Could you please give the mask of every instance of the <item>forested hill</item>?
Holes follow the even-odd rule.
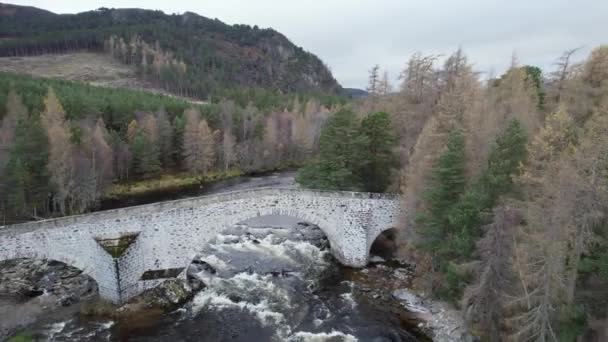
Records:
[[[283,92],[317,92],[339,94],[342,89],[329,70],[319,58],[295,45],[280,33],[272,29],[262,29],[245,25],[228,25],[217,19],[210,19],[190,12],[168,15],[160,11],[137,9],[110,9],[106,8],[75,14],[56,14],[40,9],[0,3],[0,56],[26,56],[53,53],[62,53],[86,50],[108,53],[121,62],[136,67],[141,77],[177,95],[201,99],[225,97],[236,90],[260,88]]]

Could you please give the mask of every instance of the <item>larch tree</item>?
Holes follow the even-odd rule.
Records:
[[[263,154],[264,161],[268,168],[274,168],[280,164],[282,160],[283,152],[285,147],[282,143],[280,133],[280,113],[272,113],[265,119],[264,136],[263,140],[264,148],[264,156]]]
[[[551,76],[556,85],[555,87],[554,100],[555,103],[559,103],[561,99],[565,86],[566,82],[569,78],[571,73],[572,61],[571,62],[572,56],[581,48],[576,48],[572,49],[568,49],[559,57],[555,63],[556,67],[555,71],[551,73]]]
[[[95,173],[95,199],[100,198],[104,190],[111,182],[114,177],[113,163],[114,159],[114,152],[108,141],[109,137],[104,121],[101,118],[97,120],[93,129],[90,141],[90,146]]]
[[[566,291],[568,245],[570,226],[571,210],[576,193],[573,189],[573,175],[563,158],[571,152],[577,138],[573,121],[563,106],[556,112],[548,116],[544,125],[530,144],[528,162],[519,180],[526,196],[521,207],[525,215],[525,224],[521,228],[514,251],[519,261],[513,266],[521,284],[521,292],[512,305],[518,309],[507,321],[512,329],[514,338],[553,341],[557,340],[556,322],[557,316],[563,308]]]
[[[221,158],[224,171],[226,171],[233,166],[236,161],[236,140],[233,134],[229,131],[224,131],[222,134],[221,148],[222,154]]]
[[[201,119],[199,111],[191,108],[185,112],[186,124],[184,131],[183,146],[183,154],[185,166],[188,171],[197,174],[203,173],[209,171],[214,161],[214,157],[213,134],[206,121]]]
[[[44,109],[41,115],[41,121],[42,125],[46,131],[49,142],[49,151],[48,168],[55,191],[54,196],[54,201],[59,211],[64,215],[68,213],[68,207],[70,198],[73,194],[73,177],[75,172],[72,160],[73,150],[73,146],[70,140],[70,128],[68,123],[65,118],[65,112],[53,89],[49,87],[47,94],[44,100]]]
[[[378,86],[379,94],[383,96],[386,96],[391,94],[392,90],[392,85],[390,81],[388,71],[384,71],[381,79],[379,82]]]

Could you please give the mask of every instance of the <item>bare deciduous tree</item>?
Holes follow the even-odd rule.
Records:
[[[186,122],[183,143],[184,163],[188,171],[195,173],[203,173],[208,171],[213,164],[214,160],[213,134],[206,121],[201,119],[200,114],[196,109],[190,109],[185,112]]]

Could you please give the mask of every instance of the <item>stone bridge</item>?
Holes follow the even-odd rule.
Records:
[[[366,266],[371,245],[381,232],[397,225],[401,206],[399,196],[382,194],[267,188],[259,188],[152,204],[8,226],[0,227],[0,260],[23,258],[52,259],[77,267],[97,281],[101,297],[117,303],[123,302],[145,290],[156,286],[168,278],[184,276],[185,270],[205,243],[228,227],[254,217],[270,215],[286,215],[317,225],[328,237],[333,255],[343,264],[354,267]]]

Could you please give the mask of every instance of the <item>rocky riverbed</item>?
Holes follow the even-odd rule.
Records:
[[[186,341],[248,341],[252,332],[263,341],[471,341],[457,312],[446,305],[416,295],[408,290],[413,272],[411,266],[374,256],[367,268],[359,270],[340,267],[328,252],[328,243],[322,232],[314,227],[300,223],[293,229],[269,226],[243,225],[218,237],[214,242],[204,247],[189,267],[187,280],[174,279],[146,292],[129,303],[118,308],[97,299],[95,282],[74,268],[52,261],[14,260],[0,265],[1,318],[3,338],[25,327],[38,340],[78,341],[86,338],[114,340],[152,341],[177,338]]]
[[[81,270],[68,266],[63,263],[50,260],[16,259],[0,263],[0,341],[19,329],[35,322],[42,317],[57,312],[78,311],[80,304],[97,297],[97,285],[94,280],[83,274]]]

